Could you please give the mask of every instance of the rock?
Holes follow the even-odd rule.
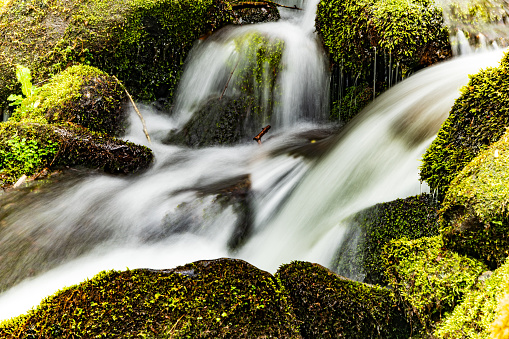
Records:
[[[336,253],[335,263],[333,267],[335,271],[342,275],[352,279],[372,284],[387,285],[387,280],[381,254],[384,246],[394,239],[399,239],[405,237],[409,239],[416,239],[421,237],[438,235],[438,212],[439,206],[431,195],[423,194],[418,196],[400,199],[390,202],[378,204],[357,213],[345,223],[349,225],[341,246]]]
[[[502,307],[505,311],[507,317],[507,298],[504,299],[507,295],[509,291],[509,261],[506,260],[504,264],[498,269],[494,271],[492,276],[483,283],[479,284],[464,296],[462,303],[456,306],[453,312],[447,315],[434,332],[433,335],[437,338],[448,338],[452,339],[469,338],[492,338],[501,339],[506,337],[500,336],[500,330],[507,329],[507,321],[505,325],[498,322],[504,318]]]
[[[0,177],[3,186],[12,183],[23,174],[32,175],[46,167],[53,168],[79,166],[103,170],[108,173],[123,174],[134,173],[149,167],[153,160],[153,154],[148,148],[113,138],[101,133],[96,133],[77,126],[28,123],[5,122],[0,124]]]
[[[300,330],[303,338],[408,338],[410,334],[410,326],[403,312],[391,291],[385,288],[365,284],[340,277],[323,266],[306,262],[296,261],[289,264],[282,265],[276,274],[290,295],[290,299],[297,318],[301,323]]]
[[[509,78],[508,74],[509,58],[506,53],[499,68],[488,68],[471,77],[468,85],[462,88],[461,95],[455,102],[447,119],[443,124],[435,139],[422,158],[422,165],[420,171],[420,177],[428,183],[432,190],[437,190],[441,201],[444,198],[451,182],[467,164],[489,145],[498,140],[505,132],[509,122]]]
[[[0,337],[5,338],[17,338],[31,335],[39,337],[61,336],[90,338],[100,336],[125,337],[230,338],[300,338],[297,322],[283,290],[273,276],[241,260],[229,259],[219,259],[196,262],[168,270],[137,269],[122,272],[112,271],[100,273],[92,279],[60,291],[43,301],[38,308],[10,322],[0,324]]]
[[[509,203],[509,192],[506,185],[509,180],[509,132],[506,132],[503,136],[466,165],[451,183],[443,203],[443,208],[441,216],[441,229],[446,247],[467,255],[483,260],[493,269],[500,266],[509,254],[509,215],[506,207]]]
[[[409,316],[413,320],[415,332],[420,331],[424,334],[431,333],[434,327],[446,313],[451,311],[462,299],[463,295],[475,286],[480,275],[486,270],[486,266],[480,262],[443,249],[443,244],[441,236],[428,238],[426,237],[414,240],[401,239],[392,241],[385,247],[382,255],[388,281],[404,305]]]
[[[45,123],[69,122],[87,128],[92,131],[106,133],[112,136],[122,136],[128,123],[127,114],[124,110],[127,100],[127,96],[121,84],[114,78],[92,66],[75,65],[56,75],[43,85],[36,94],[23,100],[20,106],[12,113],[11,121],[37,121]]]

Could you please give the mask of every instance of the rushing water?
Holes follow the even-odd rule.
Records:
[[[467,74],[475,73],[479,68],[497,64],[502,53],[476,54],[421,71],[383,94],[337,136],[330,136],[336,126],[317,125],[327,98],[315,93],[327,92],[322,52],[318,49],[312,26],[315,2],[308,7],[297,19],[284,12],[285,21],[226,30],[218,37],[197,46],[187,68],[176,105],[177,115],[172,118],[145,107],[143,111],[153,142],[150,146],[157,157],[154,166],[143,174],[131,177],[118,177],[101,174],[78,173],[64,177],[34,193],[27,194],[22,190],[1,196],[3,211],[0,216],[0,291],[0,319],[20,314],[60,288],[77,283],[103,270],[145,267],[168,268],[200,259],[211,259],[223,256],[242,258],[264,269],[274,272],[278,265],[297,259],[309,260],[327,265],[344,232],[341,220],[360,209],[376,203],[420,193],[417,171],[419,158],[445,118],[460,87],[468,82]],[[182,125],[208,97],[219,95],[239,55],[238,49],[232,48],[232,39],[255,29],[268,37],[285,40],[284,72],[279,80],[282,87],[279,112],[273,117],[275,127],[260,146],[253,142],[230,147],[216,147],[194,150],[160,143],[167,132]],[[138,118],[134,118],[126,139],[142,144],[146,143]],[[207,64],[211,54],[216,58],[214,64]],[[6,208],[11,202],[15,208]]]

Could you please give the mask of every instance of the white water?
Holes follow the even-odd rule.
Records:
[[[255,144],[194,150],[164,145],[159,142],[169,130],[181,125],[207,97],[220,93],[231,70],[214,66],[232,64],[231,56],[235,53],[230,38],[211,40],[199,47],[215,61],[206,65],[207,59],[197,55],[198,69],[188,66],[177,106],[179,114],[174,120],[145,109],[143,113],[154,141],[151,147],[156,155],[156,164],[141,176],[126,178],[95,174],[55,188],[55,192],[41,193],[41,199],[24,206],[20,203],[15,212],[5,217],[4,231],[0,236],[0,253],[11,253],[17,261],[13,270],[40,266],[41,273],[19,283],[0,295],[0,319],[18,315],[40,302],[42,298],[65,286],[78,283],[102,270],[145,267],[170,268],[200,259],[211,259],[223,256],[243,258],[261,268],[274,272],[278,265],[297,259],[316,261],[326,265],[341,239],[342,231],[341,220],[350,214],[375,203],[419,193],[417,174],[418,160],[445,117],[461,85],[467,84],[467,75],[489,65],[496,65],[502,54],[476,55],[427,69],[396,86],[378,99],[362,113],[338,139],[336,146],[321,161],[293,155],[296,149],[312,146],[306,133],[315,133],[316,125],[302,124],[313,105],[321,106],[320,98],[309,103],[310,91],[324,92],[322,75],[313,77],[323,62],[312,33],[308,11],[298,21],[256,25],[256,31],[284,40],[287,53],[284,63],[287,68],[280,80],[283,88],[282,104],[275,124],[281,127],[272,131],[261,147]],[[251,180],[250,199],[254,218],[252,234],[244,245],[232,251],[228,244],[242,216],[235,211],[235,204],[222,207],[215,202],[215,194],[204,194],[208,190],[214,192],[237,183],[247,175]],[[127,139],[139,143],[146,143],[136,118]],[[22,251],[17,244],[27,239],[33,242],[34,251]],[[299,55],[307,55],[306,65],[298,65]],[[45,256],[54,258],[54,264],[45,266]],[[236,36],[237,30],[223,32],[224,37]],[[239,35],[254,28],[244,27],[238,30]],[[305,104],[299,101],[300,96],[309,98]]]

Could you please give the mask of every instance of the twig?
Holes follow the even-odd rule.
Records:
[[[145,121],[142,115],[138,109],[134,101],[129,93],[123,84],[119,81],[117,77],[113,75],[113,77],[124,89],[137,114],[139,117],[143,126],[143,130],[146,137],[149,142],[150,144],[151,142],[151,140],[146,127]]]
[[[219,99],[220,101],[224,95],[225,92],[228,86],[233,74],[235,71],[240,61],[240,58],[239,58],[235,66],[232,71],[226,84]]]
[[[268,132],[268,130],[272,127],[269,125],[268,125],[262,129],[262,130],[258,135],[253,138],[253,140],[257,141],[260,145],[262,144],[261,141],[262,136]]]

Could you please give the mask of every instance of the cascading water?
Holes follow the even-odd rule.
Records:
[[[197,47],[184,75],[175,107],[177,117],[169,118],[144,108],[143,113],[154,142],[151,146],[157,158],[154,166],[142,175],[124,178],[97,174],[76,174],[42,187],[37,194],[21,190],[3,195],[0,213],[0,291],[0,319],[20,314],[60,288],[77,283],[103,270],[145,267],[167,268],[197,260],[225,256],[243,258],[263,269],[274,271],[278,265],[296,259],[317,261],[326,265],[341,238],[341,220],[355,211],[381,201],[407,196],[420,192],[417,177],[418,159],[443,120],[460,86],[466,84],[468,74],[488,65],[496,65],[502,54],[475,55],[466,60],[458,60],[420,72],[383,95],[342,132],[329,154],[321,159],[308,155],[323,152],[327,142],[311,142],[331,133],[320,126],[300,123],[314,110],[320,113],[326,100],[320,93],[327,92],[322,55],[312,34],[312,20],[316,3],[309,6],[297,20],[285,12],[286,21],[231,29]],[[273,120],[276,127],[261,147],[254,143],[230,147],[218,147],[195,150],[161,144],[167,131],[182,125],[208,97],[221,95],[224,89],[235,91],[235,86],[226,86],[229,76],[241,62],[235,38],[254,29],[267,37],[284,40],[283,71],[278,79],[280,105]],[[139,143],[146,143],[135,118],[127,139]],[[202,53],[218,55],[212,64],[202,64],[213,58]],[[303,65],[296,54],[307,56]]]

